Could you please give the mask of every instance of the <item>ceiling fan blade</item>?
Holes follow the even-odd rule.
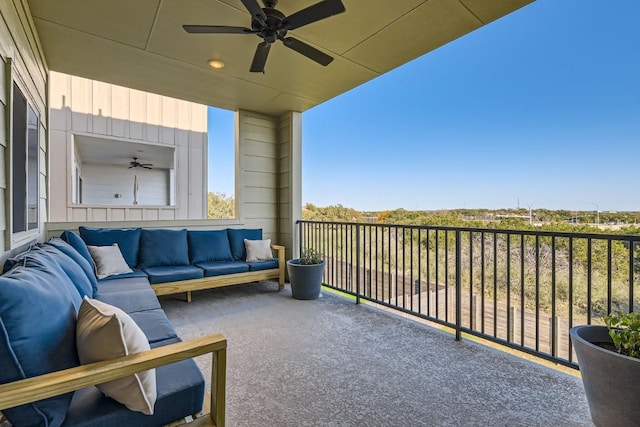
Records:
[[[252,34],[256,32],[248,28],[243,27],[227,26],[205,25],[183,25],[184,30],[188,33],[195,34],[212,34],[216,33],[229,34]]]
[[[264,69],[270,49],[271,44],[265,41],[265,42],[260,43],[257,47],[250,70],[252,72],[264,72]]]
[[[325,0],[292,14],[283,21],[283,26],[289,30],[293,30],[303,26],[326,18],[344,12],[345,8],[341,0]]]
[[[265,25],[267,19],[266,15],[256,0],[241,0],[246,9],[249,11],[253,19],[257,20],[259,22],[263,25]]]
[[[322,65],[325,66],[329,65],[333,60],[333,57],[329,56],[315,48],[299,40],[292,37],[287,37],[282,40],[285,46],[297,52]]]
[[[148,166],[142,165],[141,166],[142,168],[149,169],[153,169],[153,168]]]

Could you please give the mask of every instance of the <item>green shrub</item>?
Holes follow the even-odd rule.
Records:
[[[640,313],[632,312],[627,314],[620,310],[616,310],[604,318],[609,334],[613,341],[616,350],[620,353],[631,357],[640,358]]]
[[[300,259],[300,264],[305,265],[319,264],[323,262],[323,258],[322,254],[318,251],[312,248],[305,248],[302,252]]]

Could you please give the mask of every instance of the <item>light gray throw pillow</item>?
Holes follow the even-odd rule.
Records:
[[[115,243],[111,246],[87,246],[96,266],[96,275],[99,280],[112,275],[123,274],[132,272],[125,260],[117,243]]]
[[[244,239],[245,246],[246,250],[246,262],[260,261],[273,260],[273,256],[271,248],[271,239],[261,240],[254,240]]]

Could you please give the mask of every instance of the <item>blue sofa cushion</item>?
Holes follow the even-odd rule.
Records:
[[[168,282],[200,278],[204,277],[204,273],[202,269],[194,266],[184,266],[170,267],[165,266],[161,267],[151,267],[144,269],[145,273],[148,275],[148,279],[151,284],[163,283]]]
[[[152,343],[177,337],[177,334],[167,317],[165,313],[161,308],[149,310],[129,313],[131,317],[142,330],[145,334],[149,342]]]
[[[146,278],[147,276],[145,272],[140,269],[136,268],[131,268],[132,272],[128,273],[118,274],[108,276],[98,280],[99,284],[106,281],[114,280],[118,279],[137,278]]]
[[[98,286],[98,291],[96,295],[112,292],[119,292],[131,290],[137,290],[148,289],[150,288],[150,284],[145,273],[144,277],[135,277],[117,278],[108,280],[104,279],[99,281]]]
[[[35,250],[24,257],[24,264],[16,266],[0,278],[0,367],[0,383],[5,383],[77,366],[79,365],[75,341],[76,313],[76,302],[81,299],[75,288],[60,266],[41,250]],[[72,393],[67,393],[62,395],[2,411],[13,425],[60,425],[63,421],[72,397]]]
[[[187,236],[187,230],[146,229],[142,229],[140,241],[139,263],[139,267],[143,269],[150,267],[171,266],[189,266],[189,252]]]
[[[89,261],[83,256],[72,246],[61,238],[54,237],[50,239],[48,243],[58,249],[65,254],[73,259],[83,270],[90,282],[93,289],[94,295],[97,290],[97,279],[95,273],[95,267],[93,263],[93,260]],[[86,249],[86,246],[80,237],[76,235],[76,237]]]
[[[262,229],[227,229],[228,236],[232,254],[235,260],[246,261],[246,251],[244,239],[253,240],[262,240]]]
[[[95,386],[79,390],[75,394],[69,410],[63,427],[116,426],[154,427],[164,425],[201,411],[203,402],[205,385],[203,376],[193,360],[190,359],[156,368],[157,386],[157,397],[154,409],[154,414],[150,416],[128,410],[125,406],[105,396]],[[168,344],[180,340],[166,340]]]
[[[199,263],[195,265],[204,270],[205,277],[217,276],[221,275],[237,273],[248,272],[249,270],[249,266],[246,262],[240,261],[225,261],[221,262],[217,262]]]
[[[60,238],[71,246],[85,259],[90,263],[93,272],[95,272],[95,264],[91,255],[84,240],[74,232],[66,230],[61,234]]]
[[[272,260],[260,261],[248,262],[249,267],[249,271],[256,271],[270,269],[278,268],[279,267],[278,263],[278,259],[274,259]]]
[[[117,243],[125,260],[131,269],[137,266],[138,259],[138,255],[141,231],[141,228],[120,229],[94,228],[81,226],[79,229],[80,235],[86,244],[92,246],[110,246]]]
[[[231,251],[228,235],[226,230],[209,230],[205,231],[189,231],[188,235],[189,253],[192,264],[209,262],[214,261],[232,261],[233,257]]]
[[[72,282],[81,297],[87,296],[92,299],[95,291],[95,290],[91,282],[80,265],[76,263],[73,259],[65,254],[54,246],[46,243],[37,245],[40,249],[46,252],[55,260]]]
[[[153,290],[148,285],[146,289],[131,290],[116,292],[98,293],[95,298],[100,301],[114,306],[119,308],[128,314],[136,312],[159,309],[161,308],[159,301]]]

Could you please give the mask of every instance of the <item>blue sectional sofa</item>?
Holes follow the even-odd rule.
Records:
[[[147,229],[135,228],[122,229],[79,227],[79,235],[70,231],[63,232],[61,238],[70,244],[90,262],[94,263],[86,246],[105,246],[118,244],[124,258],[132,272],[123,277],[133,277],[146,278],[157,295],[186,293],[189,302],[192,291],[277,278],[280,290],[284,289],[285,277],[285,250],[283,246],[271,245],[272,250],[276,251],[276,256],[266,260],[246,261],[245,240],[262,240],[262,229],[190,230]]]
[[[0,409],[14,426],[159,426],[197,414],[202,410],[205,384],[203,376],[191,358],[201,354],[213,353],[211,417],[216,425],[224,425],[224,389],[226,358],[226,340],[220,334],[182,342],[163,311],[147,277],[160,281],[169,278],[203,278],[204,270],[199,270],[197,275],[190,275],[195,266],[178,265],[174,275],[166,274],[164,263],[176,262],[177,250],[167,245],[165,233],[153,232],[151,240],[138,239],[146,234],[141,230],[116,233],[85,229],[83,237],[93,243],[100,239],[108,240],[116,236],[128,261],[140,268],[130,274],[98,281],[82,240],[75,234],[65,236],[73,245],[58,237],[37,245],[5,263],[0,281]],[[84,365],[80,364],[78,349],[83,343],[76,338],[76,325],[79,307],[89,301],[97,301],[117,307],[133,319],[144,334],[150,350]],[[155,367],[157,397],[152,416],[131,410],[105,395],[93,385],[147,371]]]

